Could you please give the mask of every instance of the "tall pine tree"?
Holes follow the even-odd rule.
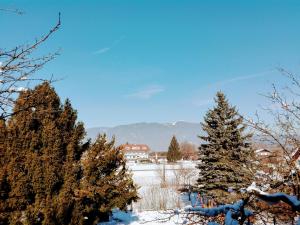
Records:
[[[167,158],[168,162],[175,162],[181,159],[182,157],[182,155],[180,151],[180,147],[178,142],[175,136],[173,136],[170,143],[167,154]]]
[[[226,200],[230,191],[234,191],[238,192],[240,188],[246,187],[250,184],[252,179],[251,164],[252,157],[253,152],[249,142],[251,135],[245,132],[246,126],[243,122],[242,118],[238,113],[235,107],[230,106],[225,96],[222,92],[218,92],[215,99],[216,106],[207,112],[203,123],[201,123],[203,131],[208,135],[204,136],[200,136],[202,143],[199,149],[199,156],[200,162],[198,165],[199,173],[199,177],[197,181],[198,190],[214,197],[218,197],[222,201]]]

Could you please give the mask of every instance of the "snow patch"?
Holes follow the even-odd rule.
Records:
[[[261,195],[268,195],[268,193],[262,191],[257,187],[255,182],[254,182],[245,190],[249,193],[250,193],[254,191],[259,193]]]

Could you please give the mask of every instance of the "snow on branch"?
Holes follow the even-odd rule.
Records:
[[[216,216],[220,214],[225,214],[229,211],[232,210],[238,212],[243,208],[244,204],[244,200],[241,200],[233,204],[229,204],[223,205],[217,207],[211,208],[193,207],[188,207],[184,210],[186,211],[193,212],[199,212],[199,214],[206,216]],[[245,210],[245,214],[248,216],[252,215],[252,212],[248,211],[250,210]]]
[[[254,196],[267,203],[276,204],[280,202],[283,202],[291,206],[292,210],[295,211],[300,212],[300,202],[296,196],[289,195],[284,193],[276,193],[272,194],[261,191],[254,183],[246,189],[248,196],[245,200],[240,200],[233,204],[227,204],[218,206],[213,208],[209,208],[195,207],[190,206],[184,209],[187,212],[192,212],[201,216],[214,217],[222,214],[225,215],[225,219],[224,224],[227,225],[235,225],[244,224],[248,218],[254,215],[253,212],[245,208],[251,195]],[[218,223],[214,222],[210,222],[209,225],[218,225]],[[300,218],[296,224],[300,225]]]
[[[192,207],[187,207],[184,211],[191,212],[195,212],[203,216],[213,217],[217,216],[221,214],[225,214],[225,225],[238,225],[239,223],[240,222],[233,218],[235,218],[238,216],[243,216],[244,220],[253,215],[253,213],[249,210],[245,209],[244,207],[247,201],[243,200],[239,200],[239,201],[233,204],[227,204],[212,208]],[[219,223],[213,222],[212,221],[211,225],[215,224],[215,225]]]
[[[253,193],[253,194],[266,202],[273,203],[278,203],[281,201],[287,204],[292,207],[292,209],[298,212],[300,212],[300,202],[297,198],[296,196],[292,196],[284,193],[278,193],[270,194],[262,191],[256,187],[255,183],[254,183],[246,189],[248,193]]]

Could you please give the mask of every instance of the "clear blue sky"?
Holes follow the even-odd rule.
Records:
[[[108,126],[138,122],[171,122],[180,120],[200,122],[204,114],[212,105],[212,101],[216,91],[221,90],[226,93],[231,103],[237,106],[241,113],[251,116],[266,100],[258,94],[268,92],[272,82],[283,83],[281,76],[274,70],[279,65],[295,72],[299,72],[300,58],[300,0],[252,0],[247,1],[219,0],[193,1],[131,0],[110,1],[93,0],[38,0],[2,0],[0,4],[1,8],[18,8],[26,13],[22,16],[1,12],[0,17],[1,34],[0,38],[1,48],[9,48],[21,43],[30,41],[44,33],[56,22],[58,12],[62,12],[62,27],[45,45],[38,53],[44,53],[61,48],[61,55],[38,73],[43,76],[52,75],[63,80],[55,84],[56,89],[62,98],[70,98],[73,105],[78,111],[80,120],[84,122],[87,127]]]

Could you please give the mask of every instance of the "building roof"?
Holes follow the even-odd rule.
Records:
[[[260,149],[255,150],[255,153],[258,154],[262,153],[263,152],[267,152],[271,154],[272,152],[271,151],[267,149],[262,148]]]
[[[300,149],[298,149],[293,153],[292,158],[293,162],[294,161],[299,159],[300,155]]]
[[[126,152],[150,152],[150,149],[148,145],[144,144],[123,144],[122,146],[121,144],[121,149]]]

